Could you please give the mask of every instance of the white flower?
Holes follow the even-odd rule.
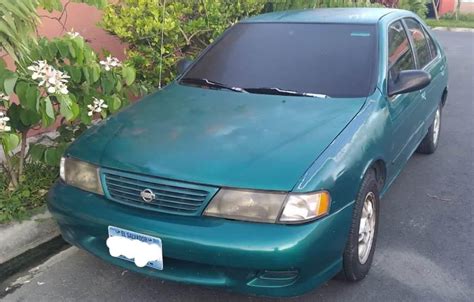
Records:
[[[105,61],[103,60],[102,59],[99,63],[104,66],[105,70],[108,71],[115,67],[117,67],[121,66],[121,64],[119,60],[115,57],[108,56]]]
[[[1,92],[0,93],[0,100],[3,101],[9,101],[9,96]]]
[[[95,112],[98,113],[102,112],[102,110],[108,108],[108,106],[103,99],[98,99],[94,97],[93,100],[93,104],[91,104],[87,105],[88,110],[89,108],[88,116],[92,116]]]
[[[64,94],[68,94],[67,84],[70,77],[66,74],[56,69],[50,65],[45,61],[35,61],[33,65],[30,66],[26,69],[33,71],[32,78],[34,80],[38,80],[39,82],[38,87],[45,87],[48,93],[54,94],[55,93]]]
[[[81,36],[77,31],[76,33],[72,27],[71,31],[67,32],[66,34],[72,39],[77,38],[75,37],[79,37]]]
[[[7,125],[7,122],[10,121],[10,118],[6,116],[6,114],[5,113],[0,111],[0,133],[3,132],[9,132],[11,129],[11,127]]]
[[[49,65],[45,62],[47,61],[36,61],[33,63],[37,65],[32,65],[26,68],[29,69],[27,70],[33,71],[32,78],[34,80],[35,80],[42,77],[43,72],[46,66],[48,66]]]

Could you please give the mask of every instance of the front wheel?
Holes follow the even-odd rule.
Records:
[[[340,275],[345,279],[349,281],[358,281],[363,279],[369,271],[372,263],[375,248],[378,226],[379,201],[378,188],[374,170],[370,170],[365,176],[354,206],[354,208],[351,228],[348,240],[343,256],[343,270]]]
[[[441,127],[441,104],[437,109],[434,120],[432,124],[428,130],[428,132],[420,144],[416,151],[416,152],[424,154],[431,154],[435,152],[438,146],[439,138]]]

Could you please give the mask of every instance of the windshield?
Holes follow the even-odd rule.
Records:
[[[373,71],[376,59],[375,25],[349,24],[273,23],[240,23],[229,29],[184,75],[181,79],[205,79],[225,86],[253,90],[275,88],[303,93],[321,94],[331,97],[361,97],[369,95],[374,89],[374,80]]]

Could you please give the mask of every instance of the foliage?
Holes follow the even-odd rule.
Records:
[[[31,214],[33,209],[40,207],[44,205],[45,197],[47,191],[52,184],[58,177],[58,168],[54,167],[46,166],[40,163],[27,163],[25,167],[25,172],[24,176],[25,180],[17,189],[13,191],[9,189],[9,180],[5,173],[0,173],[0,224],[8,222],[12,220],[20,220],[28,218]]]
[[[382,5],[375,3],[373,3],[369,0],[361,0],[357,1],[347,0],[273,0],[271,1],[266,1],[265,12],[275,11],[279,11],[297,9],[306,9],[325,8],[348,7],[379,7]]]
[[[235,1],[227,0],[217,1],[213,0],[191,1],[167,1],[163,11],[163,1],[149,0],[124,0],[119,3],[110,5],[105,9],[103,17],[103,27],[129,44],[130,49],[128,55],[135,68],[140,71],[138,78],[152,86],[160,86],[160,61],[162,56],[162,82],[167,83],[175,77],[174,66],[179,59],[187,56],[194,57],[229,26],[235,23],[241,18],[261,12],[264,6],[264,2],[260,0],[241,0]],[[163,32],[163,45],[161,46],[161,36]]]
[[[19,56],[26,56],[28,52],[28,45],[31,38],[33,38],[33,34],[39,19],[36,13],[36,9],[38,4],[38,0],[24,0],[20,1],[4,0],[0,0],[0,50],[2,49],[6,51],[13,59],[17,60]]]
[[[401,9],[409,10],[415,13],[422,18],[425,18],[428,11],[427,6],[427,0],[400,0],[398,1],[398,5],[397,7]]]

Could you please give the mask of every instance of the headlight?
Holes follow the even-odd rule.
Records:
[[[60,178],[66,183],[72,186],[74,186],[83,190],[103,195],[102,185],[101,185],[98,168],[94,165],[71,158],[63,157],[60,163]]]
[[[302,222],[318,218],[324,216],[329,213],[330,203],[330,194],[326,191],[317,192],[306,194],[290,194],[280,218],[281,222],[295,223],[296,222]]]
[[[329,212],[330,198],[329,193],[324,191],[306,194],[292,194],[273,192],[268,192],[250,191],[227,189],[221,189],[205,210],[204,215],[240,220],[271,223],[300,223],[315,219],[325,215]]]

